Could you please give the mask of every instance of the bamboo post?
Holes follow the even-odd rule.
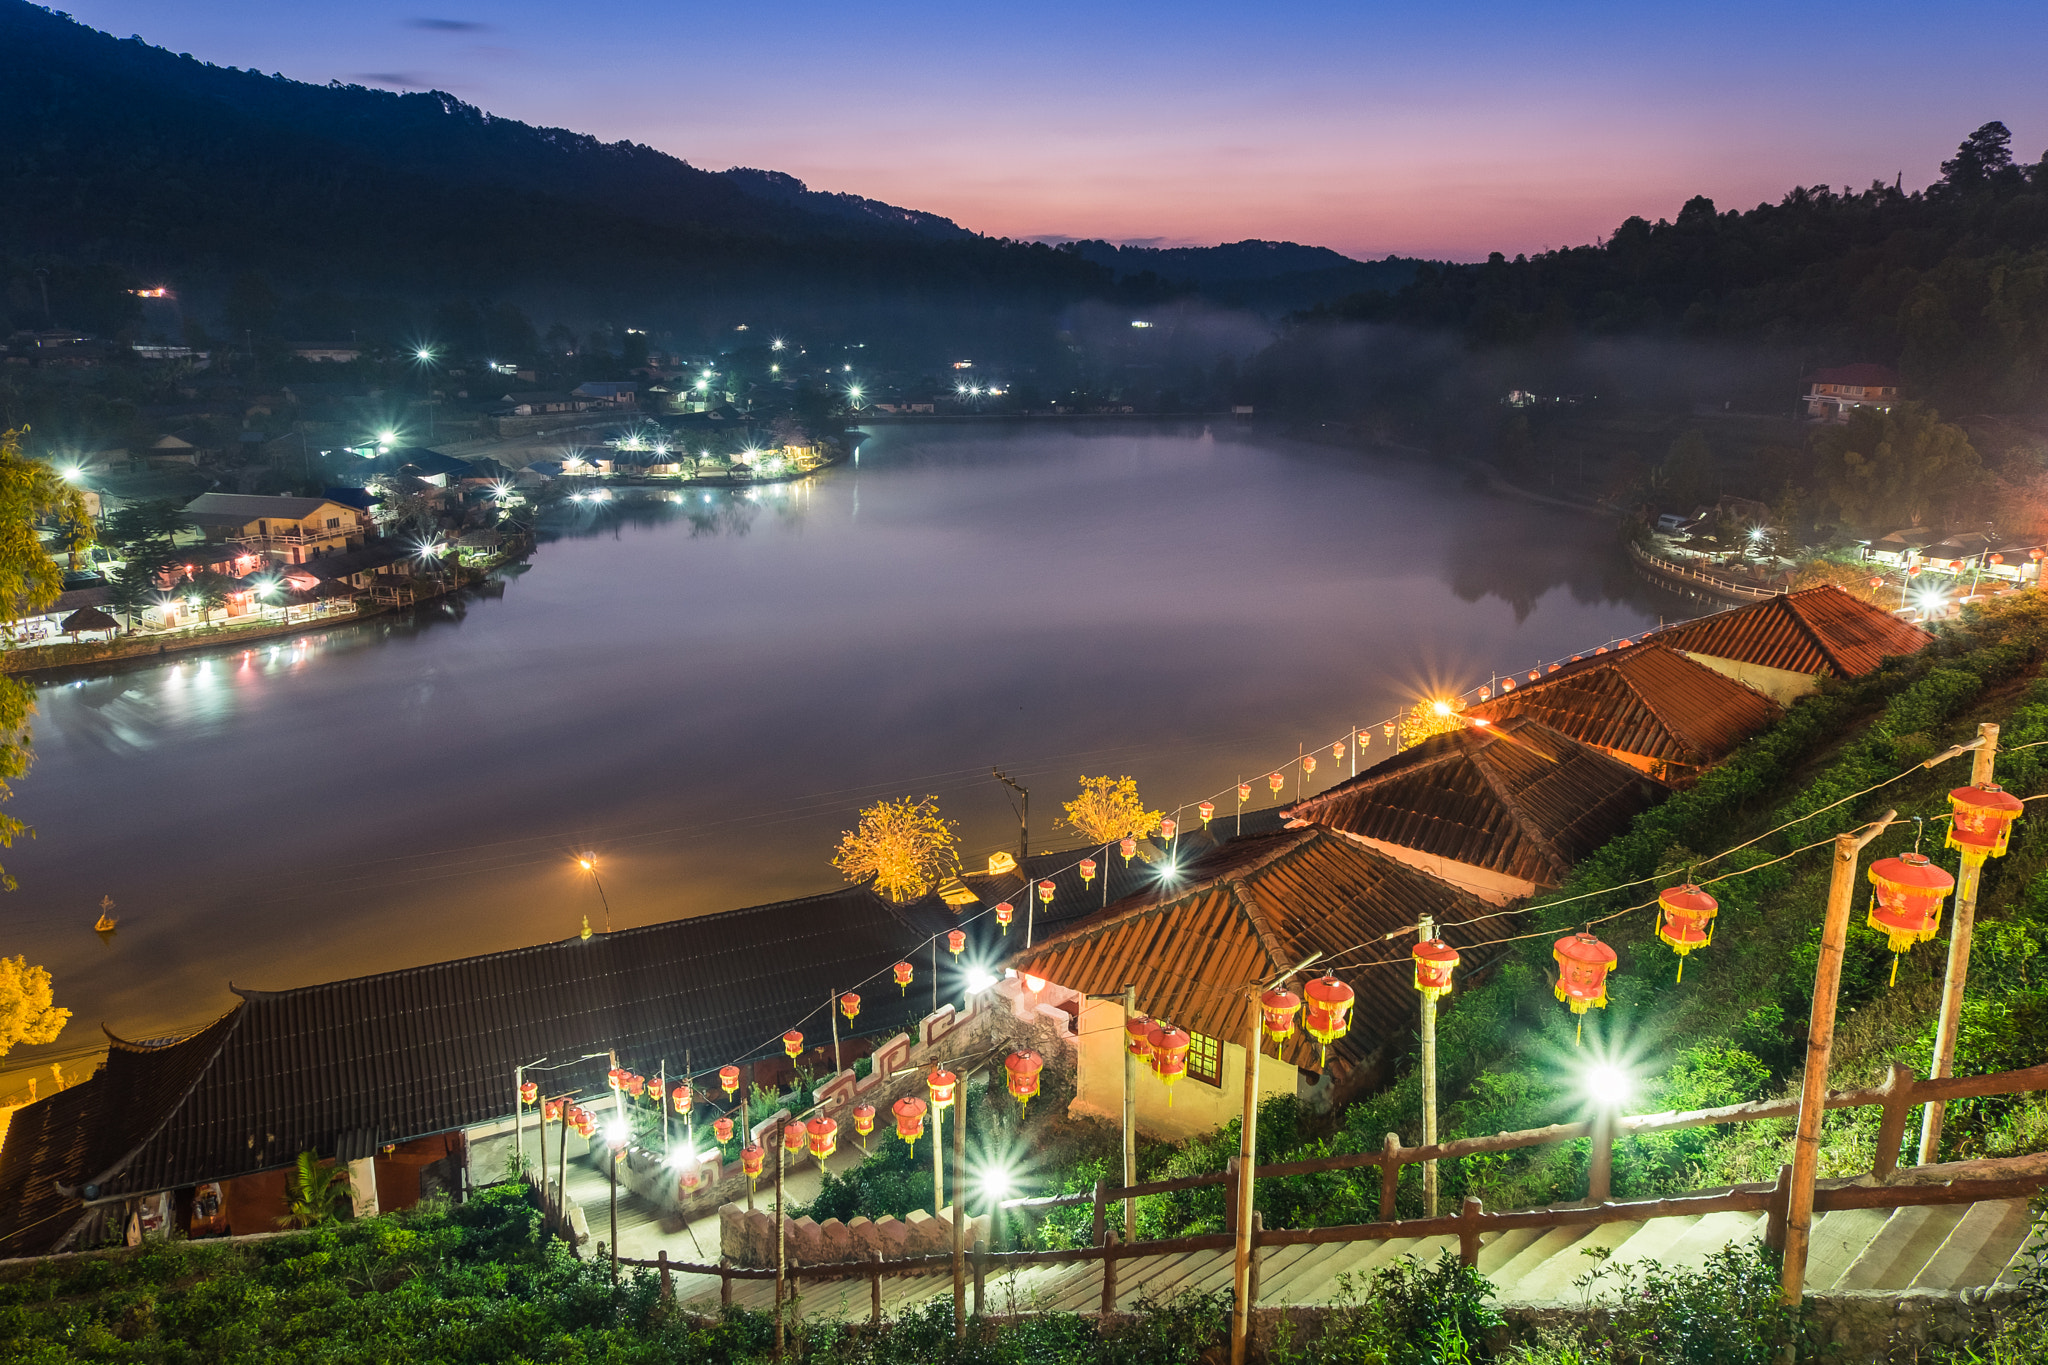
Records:
[[[1432,992],[1421,992],[1421,1053],[1423,1121],[1422,1144],[1427,1147],[1436,1144],[1438,1133],[1437,1057],[1436,1044],[1437,1001]],[[1438,1166],[1435,1159],[1423,1162],[1423,1182],[1425,1217],[1436,1217],[1438,1209]],[[1431,916],[1420,916],[1417,929],[1419,942],[1426,942],[1435,937],[1435,925]]]
[[[933,1177],[933,1188],[934,1196],[932,1210],[934,1218],[942,1216],[944,1207],[943,1174],[943,1107],[934,1101],[930,1110],[933,1124],[932,1143]]]
[[[1255,1167],[1257,1106],[1263,1018],[1258,990],[1248,991],[1248,1022],[1244,1045],[1244,1081],[1240,1144],[1233,1201],[1235,1206],[1235,1243],[1233,1267],[1233,1302],[1231,1324],[1231,1365],[1246,1365],[1250,1320],[1250,1283],[1254,1236]]]
[[[1787,1208],[1784,1252],[1781,1271],[1781,1294],[1786,1305],[1797,1306],[1803,1298],[1804,1276],[1810,1245],[1820,1129],[1823,1117],[1846,937],[1860,851],[1892,822],[1897,812],[1891,809],[1871,825],[1836,836],[1833,866],[1816,973]]]
[[[607,1138],[609,1189],[610,1229],[610,1265],[612,1282],[616,1284],[618,1272],[618,1226],[617,1215],[619,1175],[618,1169],[624,1155],[624,1150]]]
[[[515,1067],[514,1101],[515,1169],[523,1180],[525,1173],[523,1150],[523,1110],[524,1104],[522,1096],[524,1066]]]
[[[828,1015],[831,1025],[835,1075],[842,1069],[840,1040],[837,1021],[838,1017],[838,1002],[836,993],[828,996],[827,1005]]]
[[[1380,1215],[1381,1221],[1395,1221],[1397,1213],[1398,1184],[1400,1167],[1397,1156],[1401,1144],[1398,1134],[1390,1132],[1385,1135],[1382,1149],[1381,1170],[1382,1181]]]
[[[1100,1313],[1105,1316],[1113,1312],[1117,1294],[1117,1279],[1116,1256],[1117,1240],[1115,1231],[1106,1229],[1103,1244],[1103,1277],[1100,1307]]]
[[[1603,1098],[1596,1111],[1590,1136],[1589,1169],[1587,1203],[1596,1205],[1608,1201],[1611,1195],[1613,1149],[1616,1127],[1615,1105]]]
[[[1123,1053],[1123,1085],[1122,1180],[1126,1187],[1135,1184],[1135,1094],[1137,1080],[1137,1061],[1129,1046],[1128,1024],[1136,1013],[1134,984],[1124,987],[1124,1018],[1127,1032],[1121,1042]],[[1127,1243],[1135,1240],[1135,1198],[1127,1195],[1124,1201],[1124,1238]],[[1107,882],[1107,862],[1105,857],[1105,886]]]
[[[953,1131],[954,1198],[952,1203],[951,1250],[952,1263],[954,1326],[956,1340],[964,1340],[966,1332],[965,1235],[966,1209],[964,1194],[966,1093],[964,1087],[958,1091],[958,1102],[963,1112],[956,1120]]]
[[[1878,1135],[1873,1174],[1881,1181],[1888,1181],[1896,1170],[1905,1129],[1913,1104],[1913,1094],[1916,1084],[1912,1071],[1902,1064],[1894,1061],[1881,1088],[1885,1096]]]
[[[559,1147],[557,1194],[557,1215],[560,1221],[564,1237],[573,1248],[575,1244],[573,1225],[567,1211],[566,1172],[566,1149],[569,1125],[568,1112],[570,1097],[565,1095],[561,1101],[561,1137]]]
[[[1938,1080],[1951,1074],[1973,940],[1975,908],[1984,858],[1965,854],[1955,898],[1941,1005],[1929,1078]],[[1985,722],[1978,727],[1980,746],[1974,753],[1970,785],[1980,787],[1993,783],[2000,726]],[[1928,1165],[1936,1161],[1946,1104],[1936,1098],[1925,1105],[1917,1164]]]
[[[785,1343],[784,1299],[787,1270],[784,1207],[786,1152],[783,1133],[787,1126],[785,1121],[776,1125],[776,1142],[777,1160],[775,1186],[774,1214],[776,1226],[776,1272],[774,1296],[775,1323],[774,1346],[774,1360],[783,1360]]]

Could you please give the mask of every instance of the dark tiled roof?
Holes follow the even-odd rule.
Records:
[[[238,991],[243,1003],[206,1031],[168,1047],[115,1046],[107,1067],[83,1085],[20,1111],[0,1155],[0,1190],[22,1192],[0,1202],[0,1252],[44,1251],[70,1227],[63,1219],[29,1227],[54,1180],[76,1188],[93,1181],[109,1196],[171,1188],[277,1167],[304,1150],[356,1158],[390,1142],[489,1121],[510,1112],[514,1067],[545,1057],[563,1059],[616,1048],[623,1065],[649,1074],[663,1063],[680,1075],[687,1055],[700,1078],[726,1062],[781,1054],[781,1032],[799,1027],[813,1045],[830,1039],[826,1002],[841,990],[862,992],[861,1034],[894,1031],[932,1008],[928,938],[952,925],[953,917],[935,898],[896,908],[861,885],[818,896],[292,990]],[[601,1093],[606,1062],[602,1058],[551,1073],[552,1083]],[[888,968],[906,956],[919,968],[911,991],[892,994]],[[110,1125],[65,1116],[73,1107],[102,1105],[116,1114]],[[942,956],[941,994],[958,995],[955,964]],[[993,923],[973,937],[979,953],[993,953]]]
[[[1577,663],[1470,708],[1468,715],[1498,722],[1523,714],[1583,743],[1660,762],[1702,767],[1719,759],[1783,714],[1780,707],[1757,691],[1657,643],[1645,643]]]
[[[1275,978],[1317,952],[1338,961],[1333,971],[1357,991],[1352,1032],[1331,1053],[1353,1065],[1408,1026],[1416,1006],[1411,971],[1405,964],[1411,929],[1421,915],[1437,917],[1445,940],[1462,949],[1493,936],[1504,921],[1473,923],[1491,907],[1386,855],[1323,830],[1306,828],[1234,839],[1188,869],[1186,879],[1114,903],[1011,959],[1011,966],[1088,994],[1112,994],[1134,984],[1139,1011],[1205,1035],[1241,1043],[1250,1023],[1246,984]],[[1286,1060],[1309,1069],[1318,1066],[1318,1045],[1299,1032],[1283,1049]]]
[[[1875,670],[1886,657],[1912,654],[1932,641],[1932,635],[1830,584],[1778,596],[1658,631],[1655,642],[1677,650],[1798,673],[1855,677]]]
[[[1899,387],[1902,381],[1898,373],[1886,366],[1868,362],[1818,370],[1807,377],[1810,382],[1826,384],[1858,385],[1868,387]]]
[[[1575,861],[1626,829],[1635,816],[1666,794],[1663,785],[1592,747],[1569,738],[1523,715],[1494,726],[1465,728],[1432,737],[1319,794],[1286,808],[1292,819],[1486,869],[1546,887],[1559,884]]]
[[[236,526],[260,519],[297,520],[312,516],[321,508],[332,503],[330,499],[280,495],[229,494],[209,492],[194,498],[183,510],[198,525]]]

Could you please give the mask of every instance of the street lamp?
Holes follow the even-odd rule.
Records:
[[[599,892],[605,916],[605,933],[610,934],[611,928],[608,899],[604,891],[597,870],[595,853],[584,855],[578,859],[579,866],[590,874],[594,885]]]

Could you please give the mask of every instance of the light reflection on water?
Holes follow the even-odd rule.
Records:
[[[98,1021],[138,1038],[198,1022],[232,1002],[224,983],[277,988],[571,935],[597,900],[569,855],[597,848],[619,925],[827,890],[830,846],[865,800],[931,792],[961,824],[969,862],[1015,844],[1016,819],[990,764],[1032,785],[1036,845],[1081,773],[1133,773],[1152,805],[1191,804],[1381,718],[1425,688],[1474,683],[1640,629],[1677,607],[1634,582],[1606,522],[1484,496],[1411,465],[1203,430],[1125,426],[879,428],[852,465],[799,484],[579,507],[497,592],[234,651],[51,685],[37,723],[38,762],[11,807],[39,831],[4,857],[17,878],[8,948],[50,965],[77,1021],[58,1049],[92,1042]],[[123,922],[111,946],[89,932],[101,895],[112,895]],[[1322,765],[1316,784],[1342,777],[1349,763]]]

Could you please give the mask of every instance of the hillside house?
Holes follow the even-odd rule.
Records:
[[[1650,637],[1658,643],[1750,686],[1784,706],[1817,689],[1822,676],[1858,677],[1877,669],[1887,657],[1913,654],[1933,640],[1932,635],[1830,584],[1785,594],[1665,628]]]
[[[1833,422],[1846,421],[1852,412],[1865,407],[1886,412],[1899,401],[1901,381],[1897,373],[1884,366],[1865,363],[1820,370],[1807,377],[1808,389],[1802,400],[1808,417]]]

